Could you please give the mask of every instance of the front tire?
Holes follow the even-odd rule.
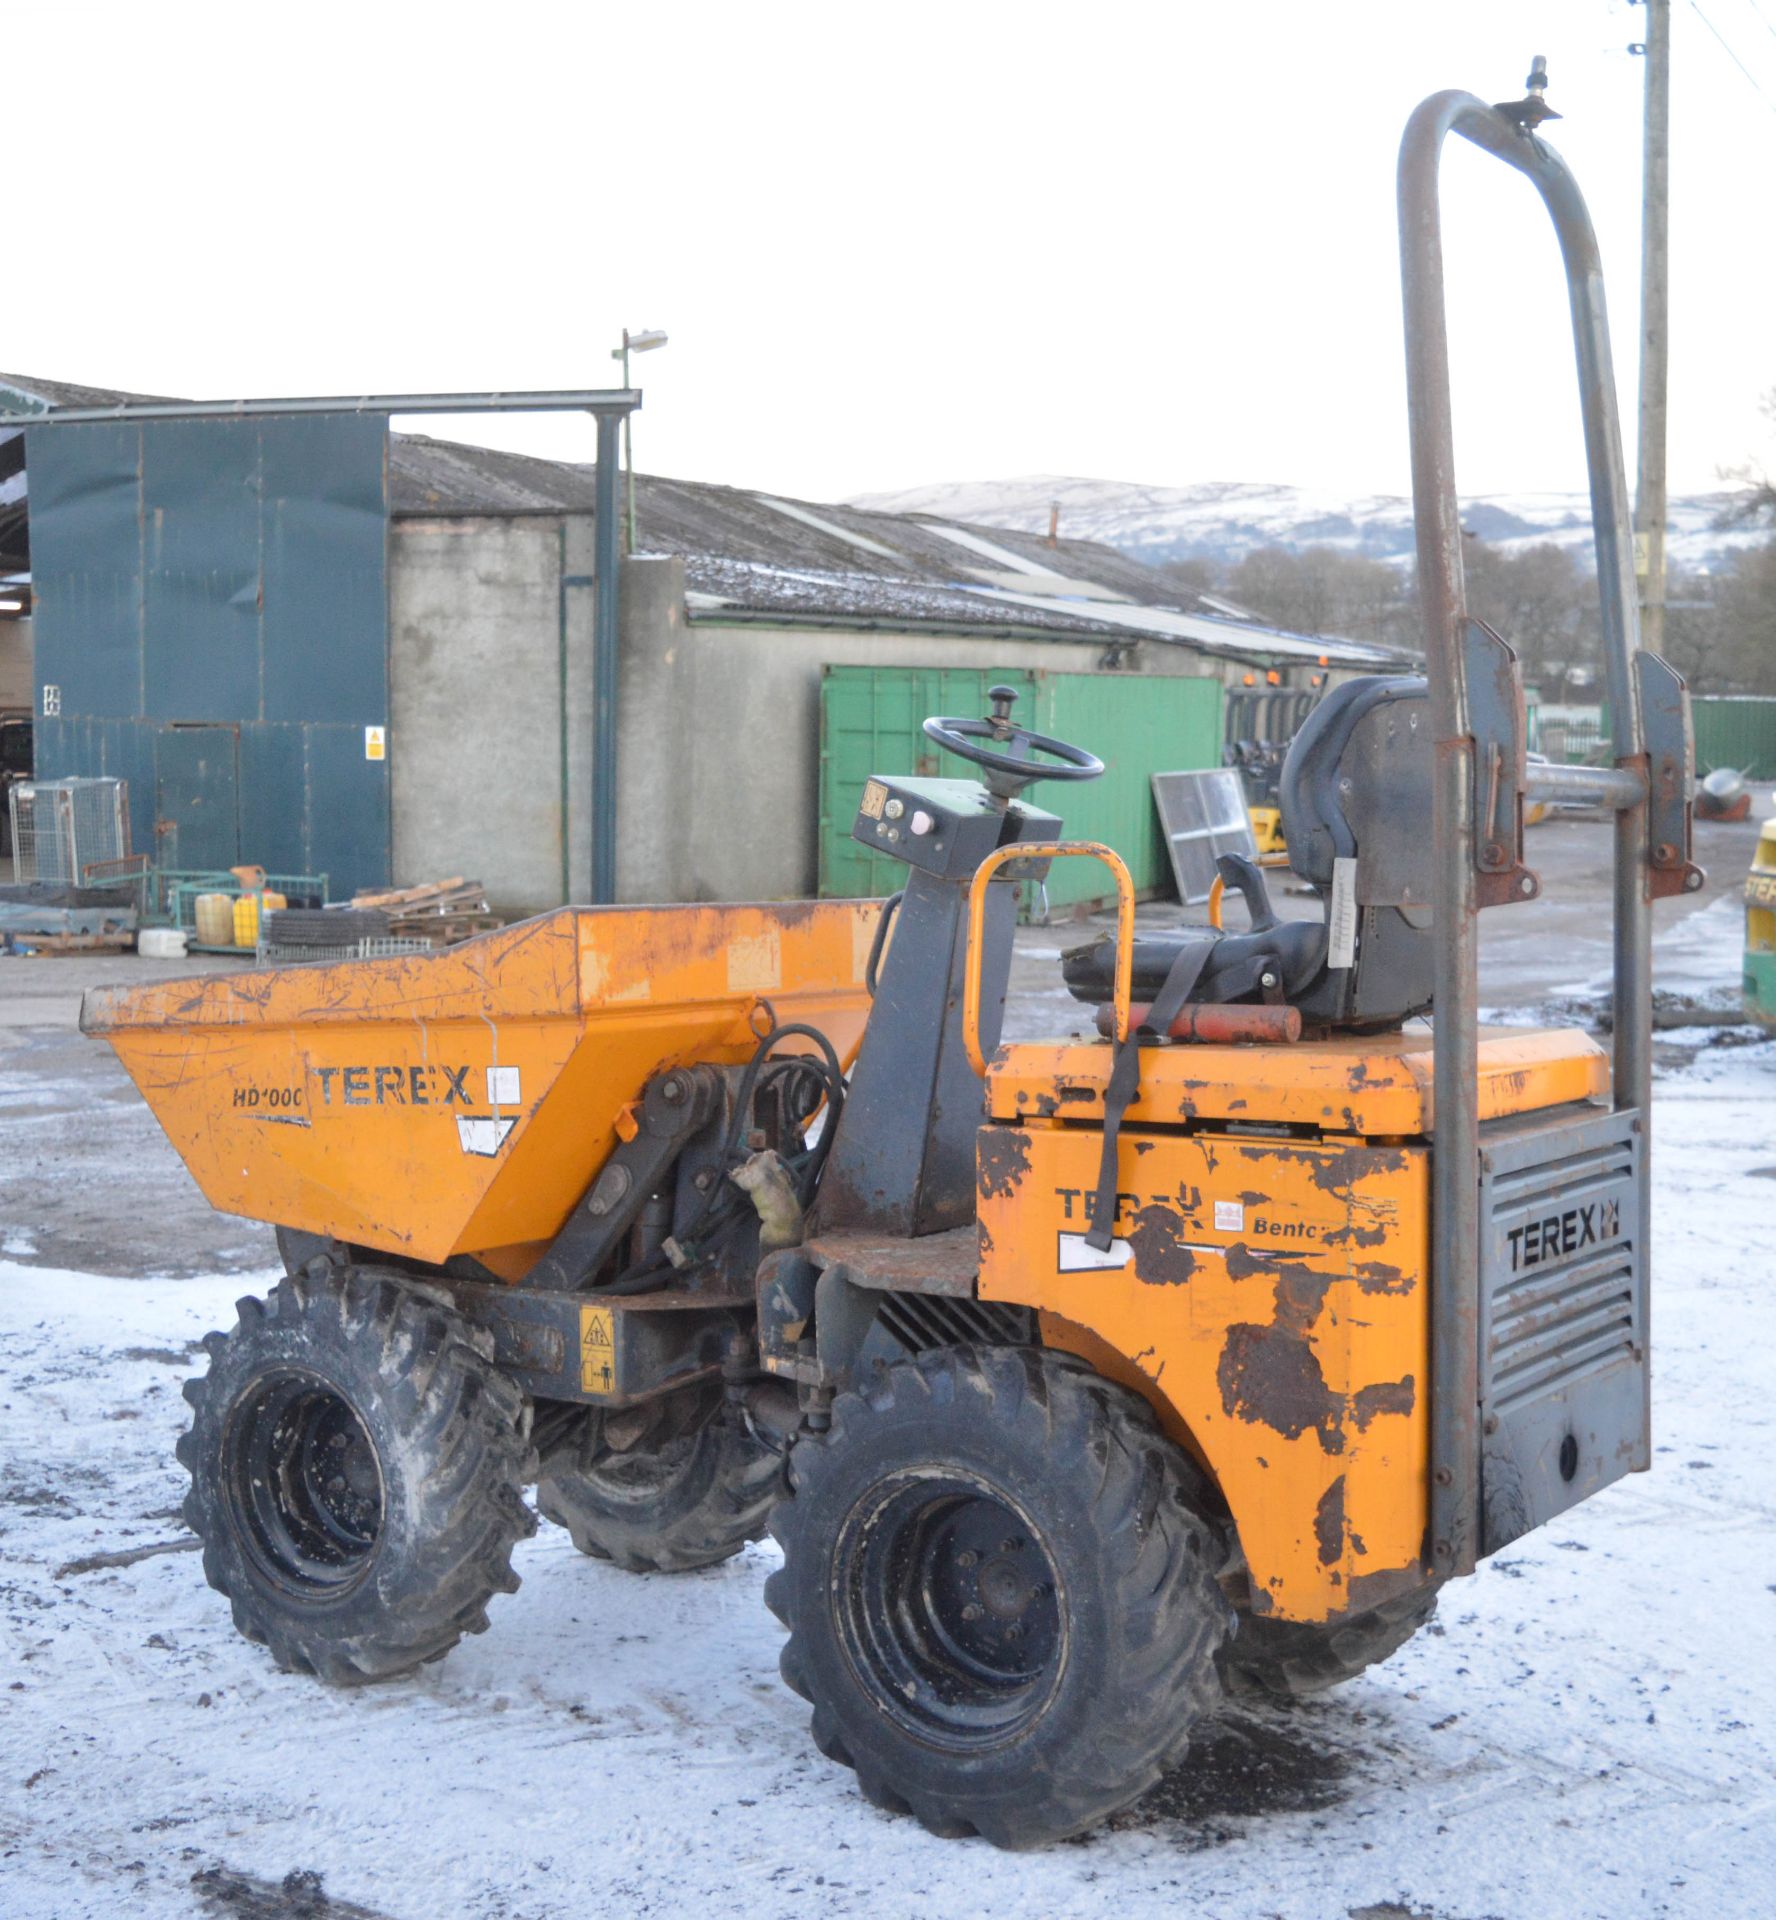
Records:
[[[464,1633],[485,1630],[489,1598],[518,1588],[511,1549],[537,1525],[521,1494],[532,1470],[529,1401],[492,1363],[492,1343],[440,1299],[375,1270],[318,1263],[281,1281],[266,1300],[242,1299],[234,1332],[206,1336],[210,1369],[183,1389],[195,1416],[176,1453],[192,1476],[183,1516],[202,1542],[205,1578],[229,1599],[238,1631],[267,1646],[278,1665],[342,1686],[393,1678],[445,1654]]]
[[[865,1797],[942,1835],[978,1833],[1000,1847],[1030,1847],[1078,1833],[1134,1799],[1184,1756],[1192,1726],[1220,1702],[1215,1656],[1233,1621],[1216,1581],[1225,1553],[1219,1530],[1198,1507],[1189,1462],[1159,1431],[1146,1404],[1069,1355],[1019,1348],[949,1349],[900,1364],[833,1402],[830,1430],[800,1437],[790,1456],[791,1495],[772,1518],[786,1560],[767,1582],[766,1600],[790,1632],[780,1663],[785,1683],[813,1704],[813,1740],[826,1756],[854,1767]]]

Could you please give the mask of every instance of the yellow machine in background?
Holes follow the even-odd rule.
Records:
[[[1269,806],[1248,807],[1257,853],[1261,856],[1286,854],[1286,844],[1283,836],[1281,808]]]
[[[1776,1027],[1776,817],[1763,823],[1744,890],[1746,904],[1743,999],[1748,1016]]]

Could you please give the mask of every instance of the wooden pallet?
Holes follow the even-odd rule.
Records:
[[[410,888],[363,892],[354,896],[353,906],[381,910],[389,914],[391,936],[426,939],[441,948],[504,925],[504,920],[490,911],[482,882],[456,877]]]

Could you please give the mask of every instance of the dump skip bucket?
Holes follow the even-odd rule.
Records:
[[[519,1279],[561,1226],[616,1142],[621,1117],[653,1075],[679,1063],[744,1064],[774,1019],[816,1025],[843,1055],[860,1034],[869,1010],[863,975],[880,903],[828,902],[757,906],[563,909],[434,954],[203,977],[145,987],[96,989],[84,997],[81,1029],[110,1041],[206,1196],[218,1209],[433,1263],[473,1253],[506,1278]]]

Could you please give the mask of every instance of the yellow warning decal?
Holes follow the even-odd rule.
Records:
[[[580,1315],[581,1388],[583,1392],[592,1395],[608,1395],[614,1390],[613,1311],[608,1306],[582,1305]]]

